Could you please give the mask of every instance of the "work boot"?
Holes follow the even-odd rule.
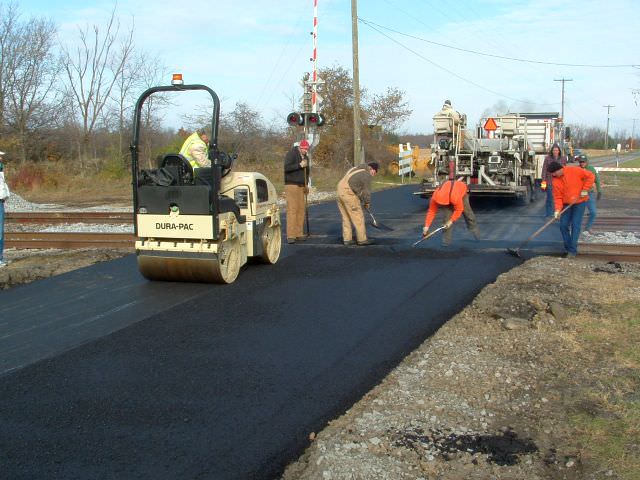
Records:
[[[306,241],[308,237],[308,236],[305,235],[305,236],[296,237],[295,240],[296,241],[300,242],[302,241]]]
[[[295,244],[296,242],[296,238],[287,238],[287,243],[290,244]]]
[[[353,240],[346,240],[342,243],[346,246],[352,246],[356,244],[357,243]]]
[[[357,244],[359,246],[366,246],[375,244],[375,241],[371,239],[367,239],[363,241],[358,241]]]

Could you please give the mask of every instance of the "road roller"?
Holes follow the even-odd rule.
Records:
[[[211,88],[200,84],[187,85],[175,74],[171,85],[152,87],[140,95],[135,107],[131,148],[135,237],[135,249],[139,271],[149,280],[219,283],[226,284],[234,282],[243,266],[251,259],[268,264],[275,264],[280,256],[282,239],[279,207],[275,187],[264,175],[254,172],[236,172],[231,169],[236,156],[219,151],[217,142],[220,110],[220,99]],[[156,169],[139,169],[139,151],[141,114],[144,102],[152,95],[161,92],[185,92],[204,89],[213,98],[213,111],[208,149],[211,167],[196,168],[182,155],[175,153],[164,155]]]

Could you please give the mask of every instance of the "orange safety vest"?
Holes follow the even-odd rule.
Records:
[[[468,192],[468,188],[466,184],[460,181],[448,180],[435,190],[432,195],[427,213],[425,219],[425,226],[429,228],[437,212],[439,206],[445,206],[452,205],[454,209],[453,215],[451,217],[451,221],[454,222],[462,215],[464,208],[463,198]]]

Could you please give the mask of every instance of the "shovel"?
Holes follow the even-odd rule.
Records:
[[[509,247],[507,250],[508,253],[516,257],[521,258],[520,249],[527,245],[530,241],[536,237],[549,226],[557,220],[554,216],[550,219],[531,235],[515,249]],[[568,209],[575,204],[571,203],[564,208],[560,213],[560,216]]]
[[[380,230],[387,231],[393,231],[394,229],[378,222],[377,221],[374,216],[368,208],[366,209],[365,209],[369,215],[371,219],[371,225],[376,228]]]
[[[415,247],[422,242],[428,239],[434,235],[438,232],[447,228],[445,225],[442,226],[434,230],[433,231],[412,244],[412,247]]]

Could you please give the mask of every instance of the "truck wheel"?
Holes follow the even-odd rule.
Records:
[[[282,239],[281,226],[279,225],[274,226],[270,225],[264,227],[262,235],[262,247],[261,262],[268,264],[275,264],[279,258],[281,250]]]

